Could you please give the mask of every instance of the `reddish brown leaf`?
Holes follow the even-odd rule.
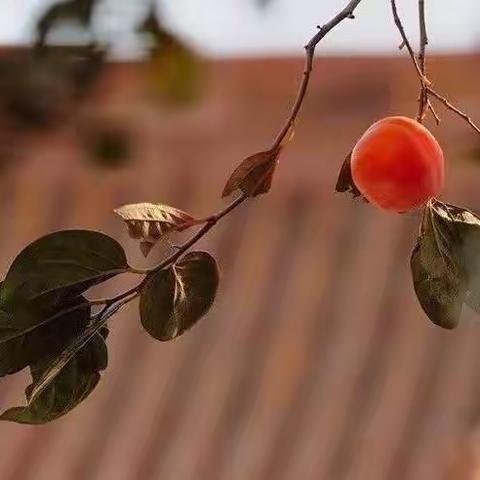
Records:
[[[275,169],[281,149],[280,147],[275,149],[257,153],[247,158],[238,166],[230,177],[225,186],[222,196],[224,197],[228,196],[237,190],[241,191],[245,194],[252,197],[266,193],[270,190]]]
[[[344,193],[344,192],[352,194],[354,198],[361,197],[367,204],[368,201],[361,193],[356,186],[353,180],[351,172],[351,153],[349,153],[346,158],[341,168],[338,179],[336,185],[336,192]]]

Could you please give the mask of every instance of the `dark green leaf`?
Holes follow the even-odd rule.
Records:
[[[480,218],[470,211],[453,205],[445,204],[436,200],[432,200],[425,209],[421,232],[411,258],[411,264],[415,290],[423,308],[433,322],[445,328],[453,328],[458,325],[464,302],[478,311],[480,295]]]
[[[59,302],[71,297],[78,296],[91,287],[127,270],[128,266],[124,250],[119,243],[110,237],[99,232],[83,230],[67,230],[50,234],[37,240],[25,248],[14,261],[6,277],[0,292],[0,302],[5,310],[10,310],[19,304],[40,301],[44,304],[54,305]]]
[[[104,337],[102,338],[107,338],[108,334],[108,329],[106,326],[108,319],[114,315],[126,302],[119,302],[108,307],[92,318],[92,320],[84,331],[73,339],[51,362],[41,375],[36,378],[34,384],[32,384],[29,390],[29,397],[31,402],[42,394],[55,380],[63,371],[69,363],[98,333]]]
[[[463,265],[464,274],[466,281],[466,293],[464,302],[474,310],[480,313],[479,305],[480,303],[480,219],[476,214],[469,210],[452,205],[439,202],[435,202],[433,207],[437,213],[438,221],[445,229],[447,224],[451,224],[455,226],[458,243],[456,250],[459,265]]]
[[[15,373],[30,365],[34,364],[46,357],[58,354],[68,343],[85,329],[90,317],[90,307],[84,298],[80,296],[71,307],[75,310],[67,309],[67,313],[61,314],[63,307],[59,306],[57,311],[50,309],[43,311],[39,309],[33,310],[23,306],[17,307],[14,313],[6,312],[0,309],[0,338],[21,332],[25,324],[29,327],[33,323],[39,327],[35,329],[11,339],[0,343],[0,376]],[[42,323],[56,314],[58,315],[52,322]],[[7,326],[12,325],[20,330],[13,329]]]
[[[97,333],[66,365],[45,388],[37,395],[32,397],[33,387],[50,367],[53,359],[48,358],[31,367],[33,382],[26,390],[27,405],[23,407],[15,407],[8,410],[0,416],[0,420],[29,424],[44,424],[59,418],[69,412],[85,399],[93,391],[100,379],[100,372],[106,368],[108,361],[108,354],[106,345],[103,336]]]
[[[337,182],[335,190],[336,192],[345,193],[350,193],[354,198],[361,197],[367,204],[368,201],[361,193],[356,186],[353,180],[351,170],[351,152],[346,158],[341,168]]]
[[[225,185],[222,196],[225,197],[230,195],[237,190],[241,191],[245,194],[252,197],[266,193],[270,190],[275,169],[281,149],[279,148],[258,153],[245,159],[234,171]]]
[[[193,326],[209,309],[214,301],[219,281],[218,269],[215,260],[206,252],[191,252],[173,267],[156,273],[150,280],[143,291],[140,300],[140,311],[142,324],[148,333],[158,340],[165,341],[174,339]]]

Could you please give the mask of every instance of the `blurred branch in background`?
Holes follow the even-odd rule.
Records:
[[[37,38],[36,43],[37,47],[41,48],[45,46],[48,34],[57,24],[67,21],[72,21],[77,22],[86,29],[90,27],[93,15],[94,8],[98,0],[68,0],[52,4],[43,14],[38,21],[37,26]]]
[[[35,37],[30,47],[9,49],[0,58],[0,122],[2,126],[2,144],[16,143],[18,137],[32,131],[41,132],[50,130],[61,123],[74,119],[77,109],[95,88],[106,61],[111,57],[114,41],[101,37],[95,27],[102,14],[100,6],[104,6],[104,2],[97,0],[68,0],[55,2],[42,11],[36,21]],[[149,1],[144,5],[143,16],[133,28],[133,33],[146,45],[146,85],[147,93],[153,94],[158,101],[176,106],[190,104],[200,96],[203,72],[200,58],[185,43],[166,28],[154,1]],[[123,166],[130,157],[130,142],[128,131],[120,126],[121,118],[113,125],[102,128],[96,133],[89,125],[87,138],[86,151],[94,163],[111,169]],[[108,8],[115,10],[124,15],[122,2],[115,2]],[[0,163],[7,164],[8,152],[0,156]],[[78,37],[78,28],[82,34]],[[62,32],[62,37],[55,34]]]

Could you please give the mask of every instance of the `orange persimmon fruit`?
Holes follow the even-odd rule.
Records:
[[[444,184],[444,158],[442,150],[435,138],[423,125],[412,119],[400,116],[395,116],[382,119],[374,124],[363,134],[354,147],[351,157],[351,174],[356,187],[368,201],[384,209],[397,212],[406,212],[419,207],[438,194]]]

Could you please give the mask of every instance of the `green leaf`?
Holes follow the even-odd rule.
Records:
[[[100,372],[106,368],[108,361],[108,352],[103,336],[97,333],[66,365],[47,386],[36,396],[31,396],[34,386],[50,367],[53,359],[48,358],[31,367],[33,383],[26,388],[27,405],[22,407],[15,407],[6,411],[0,416],[0,420],[29,424],[44,424],[59,418],[69,412],[85,399],[94,390],[100,379]]]
[[[445,229],[447,224],[451,224],[455,227],[457,240],[455,252],[458,259],[458,263],[463,266],[465,281],[466,279],[466,290],[464,302],[471,308],[479,313],[480,295],[480,219],[476,214],[469,210],[452,205],[439,202],[435,202],[433,208],[437,211],[438,218],[437,222],[442,223]]]
[[[46,390],[75,356],[99,333],[106,339],[108,335],[108,329],[106,326],[108,319],[118,312],[126,302],[119,302],[108,307],[93,317],[86,329],[72,340],[53,360],[31,386],[29,393],[30,403],[38,397]]]
[[[58,307],[58,311],[50,309],[44,312],[39,309],[33,312],[22,306],[18,307],[13,314],[0,309],[0,338],[14,334],[19,336],[0,343],[0,376],[15,373],[30,365],[34,364],[46,357],[59,353],[68,343],[85,329],[89,321],[91,312],[90,304],[81,296],[72,306],[76,309],[71,309],[62,314],[63,306]],[[39,323],[37,328],[21,335],[22,325],[35,322],[36,318]],[[50,322],[43,323],[56,314],[56,318]],[[17,330],[7,327],[12,324]]]
[[[423,309],[434,323],[448,329],[455,328],[459,323],[464,302],[478,312],[480,295],[480,218],[471,211],[453,205],[445,204],[437,200],[433,200],[426,206],[419,237],[411,258],[411,266],[415,290]]]
[[[223,190],[222,197],[226,197],[238,190],[249,196],[254,197],[258,195],[266,193],[270,190],[275,169],[278,162],[278,158],[281,151],[281,147],[257,153],[245,159],[234,171],[228,180]]]
[[[25,248],[16,258],[10,268],[0,291],[0,302],[5,310],[15,309],[19,303],[27,303],[40,300],[43,304],[53,305],[64,300],[81,294],[91,287],[127,270],[128,266],[125,253],[120,244],[110,237],[99,232],[83,230],[66,230],[47,235],[37,240]]]
[[[213,257],[204,252],[191,252],[183,257],[183,259],[169,269],[160,271],[152,276],[142,292],[140,300],[140,312],[142,324],[147,332],[156,339],[163,341],[169,341],[179,336],[194,325],[201,317],[205,315],[214,302],[219,282],[219,276],[217,266]]]

